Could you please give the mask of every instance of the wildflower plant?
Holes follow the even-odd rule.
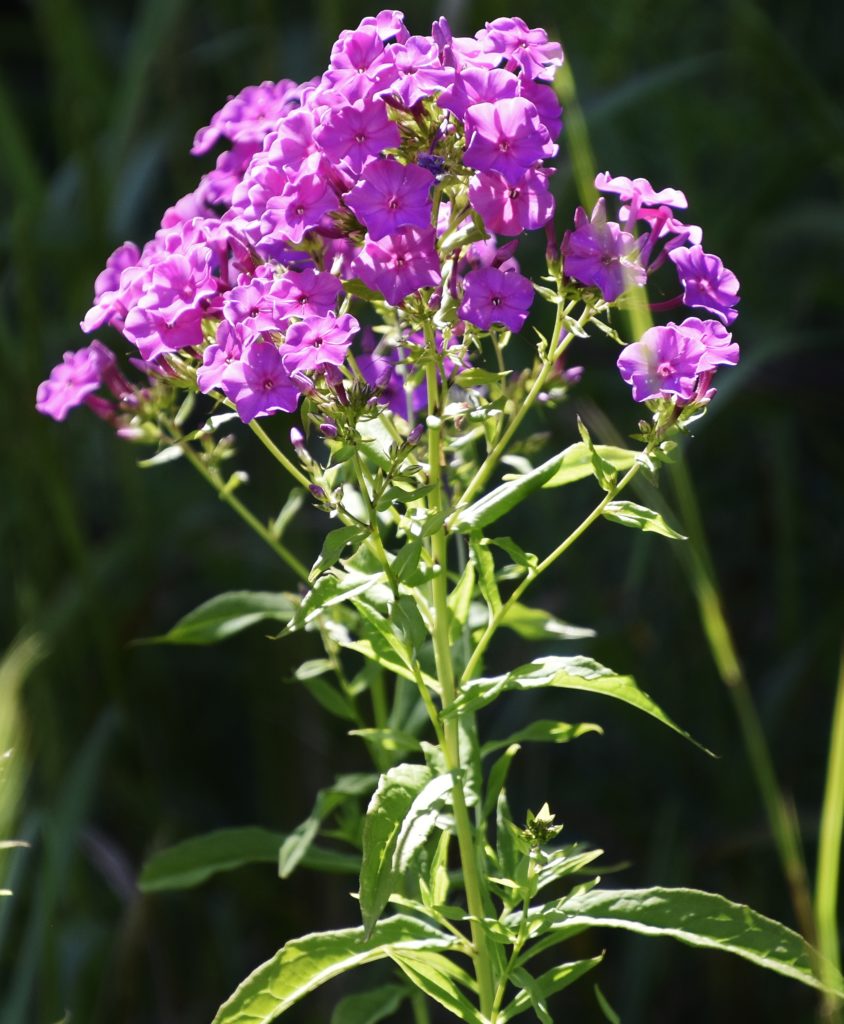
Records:
[[[516,18],[498,18],[469,38],[455,37],[442,17],[427,36],[410,35],[400,12],[384,11],[337,38],[325,74],[305,84],[264,82],[230,99],[193,140],[198,157],[223,144],[214,168],[163,216],[160,230],[141,250],[128,241],[108,259],[82,327],[89,335],[108,326],[132,347],[127,366],[99,339],[65,357],[38,390],[37,408],[57,420],[85,404],[126,438],[158,449],[145,465],[184,456],[298,577],[298,587],[274,594],[241,592],[213,599],[177,623],[167,639],[211,642],[259,620],[282,620],[281,638],[316,630],[327,656],[301,665],[296,678],[370,750],[375,773],[339,777],[277,851],[282,879],[304,866],[355,866],[360,925],[290,940],[219,1008],[215,1024],[271,1020],[323,982],[365,962],[392,960],[403,981],[346,1001],[343,1020],[380,1020],[410,998],[417,1021],[426,1019],[420,992],[471,1024],[502,1024],[524,1013],[551,1022],[549,999],[601,963],[601,956],[574,960],[565,943],[589,927],[621,928],[730,952],[818,988],[816,955],[796,933],[720,896],[686,889],[603,887],[594,870],[602,851],[561,839],[559,792],[540,793],[527,821],[513,821],[506,795],[507,772],[524,741],[571,742],[599,726],[560,720],[534,722],[503,740],[483,740],[476,714],[506,693],[542,689],[583,691],[620,700],[690,738],[630,677],[571,652],[489,669],[484,660],[500,630],[563,644],[587,635],[524,601],[530,588],[599,519],[682,540],[661,516],[626,496],[634,477],[657,475],[682,433],[707,410],[717,369],[736,365],[737,278],[704,248],[701,228],[685,222],[686,196],[637,178],[598,174],[595,208],[575,210],[560,244],[551,181],[563,119],[553,79],[564,58],[560,45]],[[568,350],[596,344],[620,347],[617,368],[639,406],[639,424],[628,448],[596,444],[582,423],[568,447],[535,466],[519,432],[534,407],[564,402],[581,375]],[[594,508],[548,551],[534,553],[501,532],[501,520],[538,490],[577,484],[594,491]],[[240,421],[298,488],[274,522],[262,523],[242,501],[245,474],[230,468]],[[284,543],[283,528],[302,499],[323,510],[332,526],[310,568]],[[654,313],[673,317],[625,345],[614,327],[613,311],[632,301],[656,274]],[[223,841],[219,833],[154,857],[142,878],[150,889],[165,880],[174,857],[206,863]],[[522,235],[545,234],[546,274],[532,281],[517,260]],[[554,324],[545,337],[532,322],[537,304],[548,303]],[[529,359],[514,366],[512,337],[531,338]],[[271,436],[276,425],[291,438],[289,447]],[[327,833],[344,848],[319,845]]]

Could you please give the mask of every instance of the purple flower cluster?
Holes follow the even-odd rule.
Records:
[[[498,18],[470,37],[456,37],[443,17],[427,36],[410,35],[401,12],[386,10],[339,34],[324,75],[300,86],[287,80],[248,87],[225,104],[195,136],[192,153],[205,155],[221,142],[226,145],[195,190],[166,211],[157,234],[140,249],[129,241],[115,250],[95,284],[94,302],[81,325],[86,334],[110,325],[134,348],[133,365],[150,380],[170,379],[230,403],[243,420],[295,410],[306,393],[345,404],[352,390],[408,419],[413,417],[422,362],[433,360],[440,376],[466,365],[467,351],[485,332],[521,330],[529,315],[536,290],[513,258],[520,234],[551,224],[555,206],[549,185],[563,115],[551,82],[564,57],[559,45],[518,18]],[[597,290],[609,304],[664,266],[676,271],[682,293],[655,308],[685,304],[716,317],[703,328],[673,325],[671,356],[653,356],[656,335],[627,348],[623,372],[639,357],[634,388],[639,401],[659,395],[685,403],[706,396],[713,366],[736,360],[726,329],[735,317],[738,283],[717,257],[702,251],[700,228],[680,223],[674,211],[686,207],[684,194],[670,188],[656,192],[646,180],[601,175],[596,187],[620,202],[618,221],[608,220],[604,197],[590,215],[580,208],[560,252],[566,282]],[[140,407],[144,389],[117,378],[116,359],[98,341],[77,353],[68,353],[39,389],[38,410],[61,420],[74,405],[87,404],[120,426]],[[364,343],[367,304],[388,327],[374,348]],[[719,353],[710,366],[697,362],[693,388],[686,372],[700,344]],[[422,322],[436,323],[437,344],[422,342]],[[105,384],[113,398],[94,395]]]
[[[322,77],[301,85],[286,81],[250,86],[234,97],[196,134],[192,152],[202,156],[222,141],[228,145],[194,191],[166,211],[160,230],[141,250],[127,242],[112,255],[95,285],[95,303],[81,324],[86,333],[111,325],[134,347],[148,373],[194,375],[199,390],[225,396],[243,419],[295,409],[302,394],[324,385],[338,395],[358,370],[347,356],[361,327],[350,310],[365,288],[400,314],[416,302],[438,310],[446,286],[460,309],[440,346],[460,346],[467,328],[519,330],[528,315],[534,291],[505,248],[500,255],[493,236],[515,236],[548,223],[555,209],[545,160],[556,155],[563,116],[551,82],[563,58],[561,47],[517,18],[498,18],[471,38],[455,37],[444,17],[435,22],[430,36],[409,35],[401,12],[385,11],[340,34]],[[64,395],[61,403],[39,401],[39,409],[53,416],[89,399],[92,375],[69,373],[67,359],[41,388]],[[402,378],[383,380],[385,364],[397,371],[396,352],[419,351],[408,338],[414,327],[400,315],[392,317],[399,333],[362,361],[381,366],[378,390],[385,397],[402,384]],[[452,241],[481,224],[490,240],[484,255]],[[383,397],[383,403],[406,409],[407,403]]]
[[[639,342],[627,346],[617,362],[624,380],[632,385],[636,402],[666,397],[680,406],[708,400],[715,392],[709,385],[717,365],[736,365],[739,351],[726,328],[737,318],[738,280],[716,256],[703,252],[701,228],[681,222],[674,211],[687,208],[686,195],[672,187],[658,191],[644,178],[613,177],[606,171],[596,176],[595,185],[600,192],[619,197],[619,222],[608,221],[604,196],[599,199],[590,218],[581,207],[575,213],[575,229],[566,234],[561,249],[565,275],[584,285],[597,288],[605,302],[615,302],[629,287],[640,286],[669,261],[678,275],[680,292],[674,297],[650,306],[656,312],[684,305],[707,312],[716,319],[703,321],[696,317],[648,330]]]

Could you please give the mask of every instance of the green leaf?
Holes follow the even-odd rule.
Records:
[[[452,641],[460,634],[460,629],[467,623],[475,585],[475,569],[473,561],[468,561],[464,570],[453,590],[448,597],[448,606],[454,617],[455,630]]]
[[[521,988],[536,1016],[544,1024],[555,1024],[550,1014],[544,996],[537,986],[534,978],[523,968],[519,968],[512,971],[511,979],[513,983]]]
[[[595,632],[589,628],[574,626],[559,619],[550,613],[543,610],[515,603],[507,611],[499,624],[508,627],[527,640],[540,640],[552,637],[567,639],[583,639],[595,636]]]
[[[242,827],[220,830],[187,839],[152,855],[143,866],[138,882],[139,889],[145,893],[187,889],[201,884],[217,873],[232,870],[251,863],[277,863],[279,849],[287,835],[255,827]],[[303,859],[303,866],[319,870],[346,873],[357,873],[360,861],[354,856],[311,847]]]
[[[544,999],[566,988],[600,963],[603,958],[603,954],[594,958],[565,963],[551,969],[532,981],[534,990],[539,992]],[[514,999],[500,1014],[497,1019],[503,1024],[531,1008],[531,1000],[528,991],[522,991]]]
[[[308,853],[318,833],[323,821],[336,809],[348,799],[368,795],[371,791],[376,777],[367,773],[350,773],[338,776],[332,786],[318,792],[310,815],[285,838],[278,852],[278,871],[281,878],[288,878]]]
[[[431,771],[424,765],[402,764],[393,767],[381,777],[367,809],[363,830],[363,852],[359,894],[362,917],[367,936],[371,933],[394,888],[395,879],[393,856],[404,820],[414,800],[431,778]]]
[[[335,569],[319,578],[299,605],[282,635],[288,634],[302,628],[319,616],[326,609],[350,600],[359,594],[366,593],[371,600],[383,599],[388,600],[392,595],[388,588],[384,587],[385,576],[384,572],[368,573],[353,571],[339,572]]]
[[[602,514],[608,520],[628,527],[656,533],[671,539],[686,540],[687,538],[669,526],[660,514],[648,508],[629,501],[613,501],[606,506]]]
[[[346,997],[339,1002],[332,1013],[331,1024],[377,1024],[393,1014],[407,996],[407,990],[400,985],[388,984],[377,988],[357,993]]]
[[[413,573],[417,570],[421,559],[423,542],[417,537],[406,542],[396,556],[391,566],[392,573],[399,581],[406,582],[408,577],[412,577]]]
[[[647,935],[672,937],[688,945],[730,952],[760,966],[818,989],[824,989],[824,984],[814,973],[813,964],[817,955],[799,934],[744,905],[734,903],[720,895],[689,889],[671,889],[655,887],[644,889],[606,890],[596,889],[562,901],[557,912],[552,914],[552,927],[572,928],[601,926],[622,929]],[[826,988],[844,997],[844,980],[832,969]]]
[[[143,644],[171,644],[204,645],[215,643],[234,635],[255,624],[268,620],[288,622],[294,614],[296,602],[293,596],[283,593],[246,591],[234,591],[219,595],[205,602],[179,620],[166,634],[138,641]]]
[[[584,442],[577,442],[565,450],[552,476],[545,481],[542,486],[548,488],[563,486],[593,476],[592,452]],[[625,471],[632,467],[636,460],[638,452],[618,447],[606,445],[594,445],[594,452],[606,463],[617,471]]]
[[[595,997],[602,1012],[609,1024],[622,1024],[621,1019],[612,1007],[602,992],[599,986],[595,983],[594,988]]]
[[[486,819],[498,802],[499,796],[504,788],[512,761],[520,749],[518,742],[509,745],[504,753],[496,761],[490,771],[486,793],[482,808],[482,820],[486,822]]]
[[[595,723],[582,723],[572,724],[551,720],[537,720],[521,730],[503,739],[491,741],[483,745],[481,749],[482,757],[515,743],[530,742],[541,742],[566,743],[589,733],[603,734],[603,729]]]
[[[311,934],[288,942],[278,953],[248,976],[217,1012],[212,1024],[269,1024],[304,996],[329,980],[352,969],[387,957],[403,950],[440,948],[444,950],[455,947],[456,940],[427,922],[402,915],[397,915],[378,923],[370,936],[366,939],[363,927]]]
[[[335,564],[339,559],[347,545],[360,541],[367,535],[367,530],[358,526],[352,525],[338,528],[328,533],[324,540],[321,552],[309,575],[309,581],[313,582],[321,573]]]
[[[524,691],[547,687],[569,689],[601,694],[624,702],[650,715],[693,743],[706,753],[712,754],[674,722],[636,683],[632,676],[621,676],[591,659],[581,656],[540,658],[505,675],[472,680],[465,684],[455,702],[443,710],[442,715],[447,716],[477,710],[489,704],[502,693],[508,691]]]
[[[482,595],[487,604],[491,616],[501,609],[502,604],[495,574],[494,557],[479,533],[470,536],[470,546],[477,567],[478,583]]]
[[[250,863],[275,863],[285,835],[254,827],[243,827],[216,831],[188,839],[156,853],[145,863],[138,881],[139,890],[146,893],[189,888],[199,885],[218,872],[231,870]]]
[[[389,955],[416,986],[467,1024],[486,1024],[485,1020],[464,994],[458,986],[458,981],[473,987],[472,981],[466,973],[441,954],[427,950],[394,950]]]
[[[496,521],[527,498],[531,493],[546,484],[553,476],[566,453],[562,452],[530,472],[509,479],[468,506],[458,511],[452,521],[453,528],[460,532],[480,531]]]
[[[405,873],[415,852],[426,842],[431,832],[435,827],[443,808],[450,804],[451,792],[453,781],[452,775],[448,773],[430,779],[414,799],[407,812],[398,836],[393,857],[393,871],[401,875]]]

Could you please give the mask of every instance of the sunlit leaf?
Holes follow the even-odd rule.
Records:
[[[706,752],[711,753],[674,722],[636,683],[632,677],[619,675],[589,658],[581,656],[539,658],[504,675],[473,680],[464,684],[455,702],[442,711],[445,716],[474,711],[489,704],[503,692],[533,690],[547,687],[579,690],[608,696],[631,705],[655,718]]]
[[[359,897],[362,917],[367,934],[371,933],[392,892],[395,882],[393,863],[394,853],[405,818],[414,800],[431,778],[431,771],[426,765],[402,764],[393,767],[381,777],[367,809],[363,832],[363,853],[361,869]]]
[[[425,921],[397,914],[378,923],[367,939],[363,927],[311,934],[291,941],[245,979],[233,994],[219,1009],[212,1024],[268,1024],[310,992],[331,979],[352,969],[384,958],[404,950],[453,948],[458,940]]]
[[[165,635],[139,641],[146,644],[171,644],[204,645],[216,643],[263,621],[288,622],[294,613],[297,602],[291,595],[283,593],[248,591],[235,591],[219,595],[205,602],[179,620]]]
[[[602,514],[607,520],[632,528],[639,529],[646,532],[653,532],[671,539],[686,540],[685,536],[676,531],[667,524],[661,515],[653,510],[629,501],[612,501],[605,507]]]

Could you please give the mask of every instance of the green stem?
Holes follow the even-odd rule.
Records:
[[[264,446],[295,480],[307,490],[310,488],[311,482],[291,461],[272,440],[259,424],[252,420],[248,425]]]
[[[528,569],[525,576],[498,610],[491,617],[461,677],[461,686],[469,681],[477,669],[488,646],[508,612],[517,602],[531,584],[564,553],[592,524],[598,520],[609,503],[629,485],[639,471],[641,464],[637,461],[618,482],[610,489],[587,517],[541,562],[534,568]]]
[[[838,931],[838,910],[842,839],[844,832],[844,648],[842,650],[832,724],[825,790],[821,818],[815,888],[815,913],[819,951],[836,973],[840,973],[841,967],[840,941]],[[841,1000],[827,993],[824,1002],[826,1019],[837,1023],[844,1019]],[[822,980],[827,966],[822,960],[821,967]]]
[[[273,536],[269,529],[228,489],[218,473],[211,471],[185,438],[181,436],[171,423],[164,424],[173,439],[190,463],[209,484],[217,491],[219,498],[229,505],[246,524],[305,582],[308,578],[308,570],[303,564],[289,549]]]
[[[697,600],[702,625],[718,672],[727,689],[735,710],[748,759],[761,794],[789,890],[798,926],[810,943],[814,941],[815,923],[806,868],[795,818],[778,782],[770,749],[725,616],[694,490],[682,453],[678,453],[677,459],[670,468],[672,481],[678,500],[681,519],[689,539],[686,563],[691,586]]]
[[[485,485],[501,458],[505,453],[512,438],[544,388],[549,376],[555,365],[575,336],[573,331],[567,332],[564,337],[560,337],[568,314],[576,303],[572,302],[563,309],[562,303],[558,305],[555,323],[545,360],[525,398],[515,412],[507,427],[499,437],[470,482],[461,498],[461,505],[467,505]],[[594,309],[587,307],[577,322],[577,327],[583,327],[594,316]]]
[[[489,1017],[494,997],[494,983],[486,933],[479,923],[485,916],[482,876],[479,871],[474,832],[468,812],[462,780],[458,719],[453,717],[445,721],[443,731],[445,761],[453,779],[452,795],[454,816],[468,910],[472,919],[471,926],[475,971],[479,993],[481,1015]],[[445,527],[441,526],[430,538],[435,571],[432,583],[435,624],[433,640],[436,666],[444,707],[452,704],[457,696],[449,636],[449,613],[447,603],[447,541]],[[441,473],[441,422],[436,416],[438,405],[437,373],[434,364],[427,367],[429,472],[433,488],[429,495],[429,508],[439,510],[444,508]]]

